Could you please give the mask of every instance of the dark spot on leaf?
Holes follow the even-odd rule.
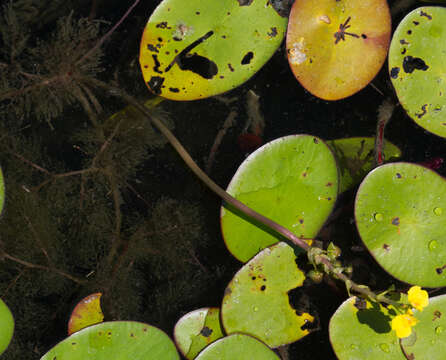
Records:
[[[326,186],[329,187],[331,187],[333,185],[332,182],[327,182]]]
[[[409,44],[405,39],[401,39],[403,40],[400,40],[400,44],[404,45],[408,45]]]
[[[317,138],[313,138],[313,142],[316,144],[320,143],[319,142]]]
[[[365,34],[361,34],[361,37],[364,39],[368,38],[367,37],[367,35]]]
[[[272,27],[270,32],[267,33],[268,36],[273,37],[277,36],[278,32],[276,27]]]
[[[299,328],[304,331],[306,330],[310,331],[316,328],[317,326],[317,325],[307,319],[305,319],[304,322],[304,324]]]
[[[304,223],[304,219],[299,219],[299,223],[302,224]]]
[[[403,49],[401,52],[401,54],[405,54],[407,50],[408,49],[404,48]]]
[[[260,289],[261,291],[265,291],[266,287],[265,285],[262,285]]]
[[[130,333],[130,337],[134,337],[134,333]]]
[[[72,342],[72,345],[76,345],[76,342]]]
[[[420,16],[424,16],[425,17],[429,20],[432,20],[432,16],[427,13],[423,11],[421,11],[420,14]]]
[[[147,332],[147,328],[146,327],[142,329],[144,330],[142,331]]]
[[[419,22],[417,21],[413,21],[413,23],[415,26],[419,25]]]
[[[161,87],[165,79],[166,78],[155,76],[154,76],[150,78],[150,79],[147,83],[148,86],[154,94],[159,95],[161,92]]]
[[[390,77],[394,79],[396,79],[398,76],[400,69],[399,67],[393,67],[390,72]]]
[[[205,326],[201,329],[200,333],[202,336],[207,337],[211,336],[212,332],[213,332],[213,330],[206,326]]]
[[[157,38],[158,42],[162,42],[164,40],[160,37]]]
[[[416,116],[419,118],[423,117],[427,112],[427,104],[423,104],[421,108],[421,112],[417,113],[415,113],[415,117]]]
[[[331,197],[327,197],[327,200],[330,201],[331,199]]]
[[[256,276],[252,276],[251,280],[252,278],[252,280],[256,280]]]
[[[354,305],[358,310],[362,310],[367,308],[367,304],[365,299],[357,297],[356,297]]]
[[[446,265],[443,265],[443,266],[436,269],[437,274],[441,274],[446,267]]]
[[[437,320],[435,319],[440,319],[442,315],[442,314],[439,310],[435,310],[433,313],[434,316],[432,320],[433,321]]]
[[[247,6],[251,5],[251,4],[253,0],[236,0],[238,1],[240,6]]]
[[[419,70],[426,71],[429,67],[421,58],[413,57],[409,55],[409,56],[404,57],[403,62],[403,68],[406,73],[411,73],[415,70]]]
[[[407,33],[409,35],[413,34],[412,33],[412,30],[408,30]]]
[[[230,63],[228,63],[228,67],[231,72],[234,72],[234,69]]]
[[[402,176],[400,173],[396,173],[396,177],[399,179],[403,177]]]
[[[302,174],[303,177],[306,177],[307,175],[306,171],[305,173],[304,171]]]
[[[160,62],[159,62],[156,54],[152,54],[152,57],[154,61],[155,65],[153,68],[154,72],[161,74],[162,74],[162,71],[160,71]]]
[[[198,11],[196,11],[196,15],[200,15],[200,12]]]
[[[226,39],[226,35],[224,35],[220,36],[224,39]]]
[[[218,77],[221,79],[224,79],[224,76],[222,75]]]
[[[147,47],[148,50],[154,52],[158,53],[159,51],[154,45],[150,44],[148,44]]]
[[[249,52],[245,54],[241,62],[242,65],[246,65],[250,63],[254,56],[253,52],[251,51],[249,51]]]
[[[400,220],[399,217],[394,217],[396,218],[393,218],[391,222],[392,224],[393,225],[398,226],[400,224]]]
[[[174,64],[178,64],[181,70],[188,70],[193,72],[201,76],[206,79],[210,79],[218,73],[218,68],[216,64],[211,60],[203,56],[199,55],[195,53],[191,55],[190,51],[213,35],[215,33],[213,31],[209,31],[204,35],[199,38],[183,49],[166,68],[164,72],[168,72]]]
[[[98,334],[100,336],[102,336],[103,332],[102,334],[102,331],[99,331]]]
[[[389,251],[390,250],[390,246],[387,244],[383,244],[382,248],[386,251]]]
[[[148,67],[148,65],[144,65],[144,68],[147,69]]]
[[[263,281],[266,282],[268,280],[265,278],[263,278]]]
[[[171,27],[169,27],[167,22],[165,21],[163,22],[161,22],[156,25],[156,28],[167,29],[171,29]]]
[[[177,88],[169,88],[169,92],[170,91],[174,93],[179,93],[180,90]]]

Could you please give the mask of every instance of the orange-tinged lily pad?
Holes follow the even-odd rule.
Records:
[[[379,71],[385,60],[390,41],[391,21],[388,5],[385,0],[321,0],[317,2],[310,0],[300,0],[295,2],[290,14],[286,43],[290,67],[298,81],[310,92],[317,97],[328,100],[337,100],[350,96],[365,87]]]
[[[103,293],[96,293],[89,295],[80,301],[75,307],[70,317],[68,325],[68,336],[88,326],[102,322],[104,318],[100,304],[100,299]]]

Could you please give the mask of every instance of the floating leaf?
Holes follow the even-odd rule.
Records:
[[[315,319],[309,314],[292,308],[289,302],[288,291],[302,285],[306,275],[296,266],[296,256],[293,249],[283,241],[262,251],[252,259],[239,270],[226,288],[221,310],[221,317],[223,326],[227,334],[238,332],[249,334],[261,340],[271,347],[276,347],[296,341],[309,333],[309,326]]]
[[[2,354],[7,348],[12,338],[14,330],[14,319],[11,312],[5,303],[0,299],[0,354]]]
[[[156,9],[149,19],[143,34],[140,50],[140,63],[144,79],[150,90],[156,94],[174,100],[192,100],[212,96],[233,89],[246,81],[264,65],[281,44],[286,28],[287,18],[279,15],[270,2],[258,0],[224,0],[208,2],[200,0],[189,0],[186,5],[183,0],[164,0]]]
[[[446,285],[446,230],[445,226],[446,216],[446,180],[433,171],[423,166],[407,163],[390,163],[377,168],[368,174],[360,186],[356,197],[355,210],[356,223],[360,235],[365,245],[381,266],[393,276],[408,283],[428,287],[438,287]]]
[[[375,138],[371,137],[354,137],[352,138],[346,138],[327,141],[327,143],[333,151],[337,159],[341,175],[339,192],[341,193],[348,190],[359,183],[368,172],[373,168],[374,162],[374,150]],[[397,159],[401,157],[401,150],[393,144],[385,140],[383,151],[386,161]]]
[[[91,325],[96,324],[102,322],[104,317],[100,304],[100,299],[103,293],[96,293],[89,295],[80,301],[75,307],[70,317],[68,325],[68,336],[79,330]]]
[[[261,147],[251,154],[241,165],[228,186],[227,191],[243,203],[294,232],[299,237],[312,238],[316,235],[332,210],[338,191],[338,173],[336,164],[333,154],[325,143],[316,137],[307,135],[293,135],[277,139]],[[243,215],[228,205],[223,206],[221,212],[221,222],[222,232],[226,245],[231,253],[239,260],[245,262],[264,248],[281,240],[268,229],[259,224],[254,224]]]
[[[446,21],[446,9],[442,7],[420,7],[406,15],[400,23],[394,33],[389,51],[389,66],[390,76],[400,102],[410,116],[417,124],[436,135],[446,137],[446,81],[444,67],[444,55],[446,51],[446,33],[444,25]]]
[[[138,322],[130,321],[115,321],[113,322],[105,322],[87,327],[75,333],[56,345],[41,358],[41,360],[53,360],[57,359],[66,360],[92,359],[97,360],[108,360],[112,359],[127,360],[165,360],[180,360],[178,353],[172,341],[164,332],[150,325]]]
[[[286,42],[289,64],[295,76],[304,88],[316,96],[328,100],[335,100],[347,97],[357,92],[367,85],[379,71],[385,60],[390,40],[391,20],[388,6],[386,0],[321,0],[316,2],[311,0],[300,0],[294,2],[290,15]]]
[[[201,309],[195,310],[183,316],[177,323],[174,330],[174,338],[178,348],[183,355],[188,359],[194,359],[201,350],[216,340],[224,336],[221,328],[219,316],[220,316],[220,308],[203,308]]]
[[[274,360],[281,360],[273,351],[260,341],[252,337],[245,334],[233,334],[216,341],[203,350],[196,359],[199,360]]]
[[[378,304],[372,305],[364,300],[353,297],[348,299],[339,307],[330,320],[329,329],[331,344],[339,360],[362,359],[373,359],[406,360],[395,332],[391,330],[390,322],[395,313]],[[407,355],[414,360],[419,359],[439,360],[446,358],[446,295],[442,295],[430,299],[430,304],[421,312],[413,311],[418,322],[413,329],[412,336],[402,339],[402,345]]]

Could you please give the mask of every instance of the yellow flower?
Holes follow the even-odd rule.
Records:
[[[391,328],[396,331],[396,335],[400,338],[404,338],[410,335],[412,330],[411,328],[416,324],[418,320],[410,313],[405,313],[407,314],[398,315],[392,319],[391,324]]]
[[[427,291],[423,290],[421,290],[421,287],[417,286],[413,286],[409,289],[408,294],[408,300],[412,306],[418,310],[418,311],[422,311],[424,307],[428,306],[429,300]]]

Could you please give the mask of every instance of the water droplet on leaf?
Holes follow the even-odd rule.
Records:
[[[375,213],[374,216],[375,220],[379,222],[381,222],[382,221],[384,217],[383,218],[383,214],[379,213]]]
[[[441,334],[443,330],[443,326],[438,326],[435,328],[435,332],[437,335]]]
[[[442,213],[442,208],[438,207],[435,207],[433,210],[434,214],[438,216],[440,216]]]
[[[382,344],[379,344],[380,349],[385,352],[388,353],[390,352],[390,348],[388,344],[384,343],[380,343]]]
[[[438,242],[435,240],[433,240],[429,242],[428,247],[430,251],[431,251],[435,250],[438,246]]]

